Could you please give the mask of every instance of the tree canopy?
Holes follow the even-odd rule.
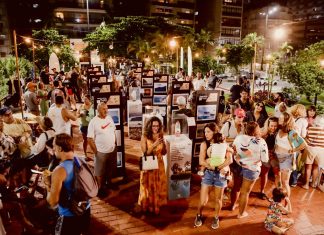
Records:
[[[73,55],[72,50],[69,45],[69,41],[66,36],[59,34],[58,30],[52,29],[44,29],[36,31],[34,29],[32,35],[32,40],[34,40],[35,50],[35,62],[38,68],[41,69],[46,65],[48,65],[49,58],[51,53],[55,52],[59,58],[60,64],[64,64],[68,68],[75,65],[76,61]],[[18,49],[19,55],[31,61],[33,60],[32,55],[32,47],[24,43],[20,45]]]
[[[322,41],[311,45],[303,50],[298,51],[296,55],[290,59],[288,63],[286,62],[282,65],[284,78],[295,85],[295,87],[300,93],[308,95],[319,94],[323,93],[324,87],[324,69],[321,65],[320,61],[324,59],[324,39]]]
[[[112,23],[98,27],[94,32],[87,34],[83,41],[89,42],[88,49],[98,49],[100,54],[106,56],[113,55],[135,57],[135,50],[127,51],[127,47],[132,41],[140,39],[148,41],[155,40],[151,37],[158,31],[162,36],[163,34],[164,42],[173,37],[179,37],[179,40],[186,41],[185,38],[190,37],[187,35],[191,35],[194,37],[193,29],[188,27],[171,24],[164,19],[159,17],[130,16],[131,17],[125,17],[115,18]],[[108,47],[113,43],[113,49]]]

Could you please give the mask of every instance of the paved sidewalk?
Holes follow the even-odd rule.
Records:
[[[180,234],[229,234],[233,235],[238,234],[270,234],[264,228],[263,222],[266,214],[268,203],[252,195],[250,197],[248,209],[249,217],[240,220],[236,218],[238,210],[233,211],[222,210],[220,216],[220,228],[216,230],[211,229],[211,225],[213,213],[213,191],[210,192],[210,200],[204,210],[203,216],[205,217],[204,224],[198,228],[194,228],[193,223],[197,208],[199,197],[200,184],[198,176],[194,176],[191,185],[190,198],[169,201],[168,205],[162,208],[159,216],[149,215],[137,215],[132,212],[138,196],[139,190],[139,180],[138,159],[141,153],[139,141],[130,140],[126,137],[125,141],[126,159],[126,166],[129,182],[124,184],[120,184],[118,190],[114,191],[109,191],[108,197],[103,200],[95,198],[92,203],[92,221],[91,234]],[[295,221],[295,225],[291,228],[287,234],[298,234],[305,235],[324,234],[324,193],[318,190],[311,189],[305,190],[297,186],[296,188],[292,188],[292,199],[293,212],[291,216]],[[270,180],[266,192],[269,196],[274,183]],[[76,143],[81,147],[82,142],[76,134]],[[259,187],[259,182],[258,180],[252,191],[258,191]],[[227,201],[224,201],[226,206]]]

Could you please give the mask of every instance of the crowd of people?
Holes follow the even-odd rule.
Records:
[[[203,224],[203,208],[208,201],[210,187],[215,188],[215,214],[211,227],[216,230],[219,226],[219,216],[221,212],[224,192],[226,188],[231,187],[230,199],[231,203],[229,209],[234,211],[238,207],[238,219],[248,217],[248,207],[249,195],[257,179],[261,180],[259,198],[263,200],[268,199],[270,204],[265,221],[265,228],[269,231],[281,234],[292,226],[293,220],[281,216],[292,211],[290,187],[295,187],[303,174],[302,187],[307,190],[310,186],[316,188],[320,182],[320,172],[324,167],[324,116],[317,114],[315,105],[307,108],[300,103],[288,108],[282,93],[273,94],[274,112],[268,114],[265,102],[254,102],[250,95],[248,78],[242,78],[232,87],[230,99],[226,101],[223,92],[220,98],[219,111],[216,122],[207,124],[204,128],[204,139],[200,147],[199,162],[201,169],[199,173],[202,177],[200,199],[194,224],[197,228]],[[34,128],[28,121],[14,117],[11,107],[0,108],[0,192],[4,206],[18,208],[23,227],[40,233],[28,216],[23,199],[19,201],[16,192],[23,185],[28,185],[31,176],[30,169],[49,169],[49,174],[44,176],[47,200],[51,207],[58,206],[57,234],[80,234],[87,230],[90,219],[90,208],[83,216],[76,216],[66,207],[60,203],[61,190],[72,191],[73,166],[70,161],[74,155],[72,131],[72,122],[80,119],[80,132],[82,136],[84,156],[86,160],[94,160],[94,171],[99,187],[98,197],[102,198],[107,196],[107,188],[117,189],[111,181],[117,163],[116,152],[116,137],[114,121],[108,114],[107,103],[98,103],[95,116],[93,105],[83,75],[74,68],[68,73],[54,71],[50,75],[48,67],[40,73],[40,79],[25,81],[23,97],[27,112],[36,117],[38,128]],[[158,156],[158,170],[141,171],[137,212],[148,212],[159,215],[161,206],[167,204],[167,179],[163,158],[167,151],[165,142],[162,121],[157,117],[152,117],[145,125],[141,141],[142,154]],[[190,98],[188,102],[180,96],[178,102],[179,112],[193,117],[193,113],[195,91],[219,89],[221,82],[212,70],[205,77],[199,72],[194,76],[185,76],[181,68],[173,79],[192,82]],[[127,87],[140,85],[132,70],[120,81],[111,75],[115,84],[114,89],[124,92],[127,97]],[[265,191],[270,171],[274,176],[275,181],[272,196]],[[80,224],[85,225],[76,230],[70,230]],[[93,154],[88,154],[88,144]]]

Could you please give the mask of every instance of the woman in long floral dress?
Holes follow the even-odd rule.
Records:
[[[161,206],[167,204],[167,181],[163,159],[163,155],[167,154],[166,153],[166,147],[163,136],[163,128],[161,120],[157,117],[152,117],[147,123],[145,127],[144,133],[141,140],[141,147],[143,152],[148,156],[153,155],[157,157],[158,161],[158,169],[155,170],[141,171],[140,176],[140,189],[138,201],[138,205],[141,207],[141,212],[153,212],[151,213],[159,214]]]

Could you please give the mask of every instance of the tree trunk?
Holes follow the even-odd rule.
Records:
[[[317,98],[318,94],[316,92],[314,99],[314,104],[316,107],[317,103]]]
[[[254,56],[253,63],[252,78],[252,84],[251,95],[252,100],[254,95],[255,77],[256,63],[257,49],[257,45],[255,42],[254,47]]]

